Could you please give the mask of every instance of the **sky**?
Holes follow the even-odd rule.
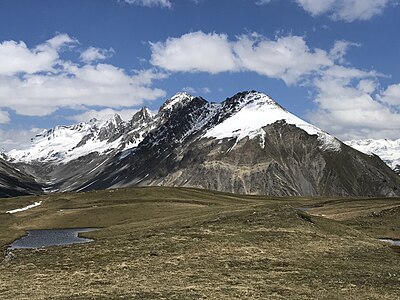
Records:
[[[400,139],[400,0],[67,0],[0,0],[0,149],[22,148],[30,143],[30,138],[47,128],[84,122],[94,118],[103,119],[117,113],[127,120],[143,105],[156,112],[164,101],[180,91],[185,91],[213,102],[220,102],[240,91],[256,90],[269,95],[288,110],[298,116],[343,140],[374,138]]]

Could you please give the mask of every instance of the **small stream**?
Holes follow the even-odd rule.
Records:
[[[22,248],[33,249],[52,246],[68,245],[69,244],[86,243],[94,241],[93,239],[82,238],[77,235],[80,233],[93,231],[98,229],[96,228],[71,228],[69,229],[52,229],[30,230],[27,231],[28,234],[13,242],[9,247],[9,249],[20,249]]]

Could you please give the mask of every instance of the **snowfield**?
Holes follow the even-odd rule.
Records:
[[[37,201],[39,202],[35,202],[35,203],[22,208],[12,210],[8,211],[6,211],[6,213],[11,214],[12,214],[28,210],[41,205],[42,203],[42,201]]]
[[[246,137],[252,139],[261,135],[263,141],[264,135],[263,127],[272,124],[283,119],[286,123],[296,126],[311,135],[317,135],[321,144],[320,149],[330,151],[340,151],[341,147],[340,142],[336,139],[315,126],[308,123],[285,110],[272,99],[266,95],[258,92],[254,92],[245,96],[241,102],[239,111],[207,132],[204,137],[212,137],[217,139],[230,138],[235,138],[239,141]]]
[[[381,159],[393,169],[395,169],[397,165],[400,165],[400,139],[396,140],[378,139],[377,140],[371,139],[367,139],[365,140],[356,140],[346,141],[345,143],[350,146],[361,152],[371,155],[372,154],[378,155]]]

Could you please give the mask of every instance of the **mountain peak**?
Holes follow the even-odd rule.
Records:
[[[265,94],[254,90],[250,91],[246,91],[240,92],[236,94],[232,97],[227,99],[222,103],[225,107],[234,111],[237,111],[246,106],[250,104],[254,104],[258,106],[262,106],[266,105],[279,107],[283,109],[280,105],[276,103],[272,98]]]
[[[296,126],[310,135],[316,135],[320,143],[320,148],[324,150],[333,151],[340,151],[342,145],[336,139],[315,126],[306,122],[287,111],[270,97],[262,93],[255,91],[246,91],[238,93],[232,97],[225,100],[222,104],[225,110],[229,112],[230,116],[207,132],[205,137],[220,139],[229,138],[235,138],[239,141],[244,138],[252,139],[256,137],[264,137],[264,130],[261,128],[279,121]]]
[[[186,92],[179,92],[165,102],[160,108],[160,111],[169,111],[174,109],[177,107],[181,107],[192,101],[195,97]]]
[[[107,120],[106,120],[104,124],[107,125],[114,124],[112,125],[117,126],[123,122],[123,121],[120,115],[116,113],[114,114]]]
[[[134,114],[131,120],[131,124],[133,124],[139,122],[145,122],[151,120],[153,116],[152,112],[146,107],[142,107],[141,109]]]

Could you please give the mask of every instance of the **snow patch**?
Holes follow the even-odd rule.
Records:
[[[353,148],[359,151],[369,155],[373,154],[377,155],[387,164],[393,169],[395,169],[397,165],[400,165],[400,139],[396,140],[378,139],[377,140],[371,139],[364,140],[354,140],[343,142]]]
[[[236,138],[237,142],[246,137],[250,139],[261,136],[263,142],[265,133],[262,127],[272,124],[283,119],[287,123],[296,126],[311,135],[317,135],[321,144],[320,149],[327,151],[340,151],[341,147],[339,141],[315,126],[308,123],[290,113],[284,109],[268,96],[257,92],[253,92],[246,94],[239,104],[239,110],[226,120],[209,130],[204,136],[205,137],[220,139],[229,138]],[[265,144],[265,141],[260,144]]]
[[[184,105],[194,99],[195,97],[185,92],[180,92],[176,94],[173,97],[168,100],[161,106],[160,110],[172,110],[178,104]]]
[[[6,213],[11,214],[13,214],[19,212],[28,210],[41,205],[42,203],[42,201],[37,201],[39,202],[35,202],[35,203],[22,208],[12,210],[8,211],[6,211]]]

